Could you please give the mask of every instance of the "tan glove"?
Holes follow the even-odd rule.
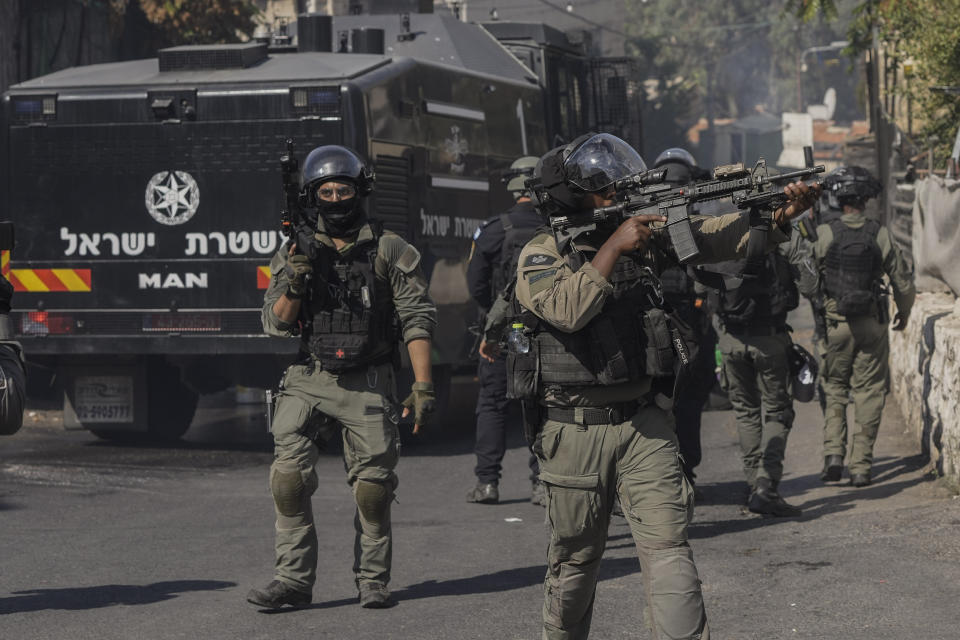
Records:
[[[298,254],[289,255],[284,269],[284,273],[287,283],[287,296],[291,298],[298,299],[302,298],[306,295],[308,279],[312,276],[313,268],[307,256]]]
[[[436,399],[433,382],[414,382],[411,388],[411,392],[408,396],[402,403],[405,408],[403,414],[404,417],[410,414],[411,409],[413,409],[415,425],[414,429],[414,433],[418,433],[420,428],[429,424],[436,409]]]

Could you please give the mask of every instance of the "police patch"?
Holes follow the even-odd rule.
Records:
[[[556,268],[552,268],[543,271],[539,271],[529,277],[528,281],[531,285],[538,281],[556,274],[557,270]]]
[[[527,257],[522,266],[526,267],[543,265],[555,261],[555,257],[544,254],[532,254]]]

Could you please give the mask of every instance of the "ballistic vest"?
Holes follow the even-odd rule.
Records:
[[[767,254],[765,266],[757,277],[740,278],[745,260],[732,261],[718,264],[714,270],[724,276],[724,283],[719,295],[718,314],[729,330],[770,327],[775,328],[785,325],[787,312],[796,308],[799,303],[799,294],[790,264],[786,257],[775,251]]]
[[[620,256],[609,279],[613,286],[613,292],[606,300],[602,311],[582,329],[572,333],[564,332],[542,321],[537,323],[534,338],[540,382],[543,386],[574,387],[621,384],[649,377],[673,377],[675,357],[670,326],[662,307],[662,293],[659,281],[650,270],[630,257]],[[563,255],[568,265],[576,272],[586,259],[582,253],[570,250]]]
[[[835,236],[828,247],[824,260],[823,277],[824,293],[837,302],[837,313],[850,317],[868,315],[876,312],[875,299],[882,272],[882,253],[876,238],[881,226],[875,220],[867,220],[863,226],[858,229],[850,228],[842,220],[836,219],[828,223]]]
[[[307,351],[318,359],[322,369],[337,372],[369,364],[387,361],[392,357],[398,337],[398,328],[389,283],[376,278],[375,266],[382,229],[378,223],[370,222],[373,238],[352,247],[344,254],[326,245],[315,246],[311,256],[314,270],[310,286],[310,294],[301,308],[302,326],[302,344]]]

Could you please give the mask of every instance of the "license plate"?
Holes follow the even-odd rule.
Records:
[[[143,317],[143,331],[163,333],[176,332],[218,332],[221,328],[220,315],[216,313],[167,313],[163,314],[148,314]]]
[[[75,387],[75,412],[80,422],[113,423],[130,423],[134,421],[133,409],[134,397],[134,381],[132,376],[88,376],[76,378]]]

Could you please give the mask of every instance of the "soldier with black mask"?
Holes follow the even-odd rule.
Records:
[[[272,279],[265,295],[262,317],[265,331],[274,336],[300,336],[300,357],[284,374],[271,427],[276,452],[269,476],[276,512],[276,556],[274,578],[265,588],[250,590],[247,601],[266,609],[309,605],[316,576],[318,545],[310,499],[319,482],[314,468],[322,445],[341,433],[347,479],[356,501],[354,569],[360,604],[367,609],[392,606],[389,584],[392,555],[391,508],[398,482],[395,470],[399,451],[395,374],[399,343],[405,342],[416,378],[402,414],[415,413],[414,434],[431,419],[435,403],[430,364],[430,345],[437,314],[420,267],[420,253],[397,234],[385,230],[364,208],[365,197],[373,190],[374,174],[354,151],[338,145],[316,147],[304,161],[300,181],[306,221],[298,231],[295,242],[285,244],[271,262]]]

